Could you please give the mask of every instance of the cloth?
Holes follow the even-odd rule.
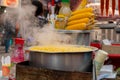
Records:
[[[10,46],[10,39],[6,39],[8,40],[5,40],[5,51],[7,54]]]

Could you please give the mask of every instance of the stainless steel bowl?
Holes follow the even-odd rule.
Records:
[[[71,39],[74,39],[69,41],[70,43],[68,44],[79,45],[84,45],[89,46],[91,41],[91,33],[94,31],[90,30],[85,30],[87,31],[83,30],[58,30],[56,31],[60,34],[65,34],[71,36]]]
[[[93,51],[79,52],[61,52],[57,53],[56,51],[56,53],[44,52],[40,52],[30,51],[30,65],[33,66],[38,67],[42,67],[55,70],[70,71],[74,71],[87,72],[91,72],[92,70],[92,54],[94,50]]]

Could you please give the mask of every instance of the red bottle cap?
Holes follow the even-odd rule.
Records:
[[[15,44],[22,44],[23,46],[24,42],[24,39],[20,38],[15,38]]]

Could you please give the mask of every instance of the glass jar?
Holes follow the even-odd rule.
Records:
[[[55,22],[55,28],[58,29],[65,29],[66,23],[65,16],[63,15],[59,15],[58,14],[57,19]]]

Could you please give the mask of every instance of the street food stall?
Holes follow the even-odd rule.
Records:
[[[18,13],[15,27],[19,28],[17,31],[17,35],[14,39],[14,46],[13,51],[11,57],[11,61],[10,65],[3,65],[3,73],[4,73],[3,77],[9,77],[10,80],[98,80],[99,76],[103,75],[101,79],[104,78],[111,78],[111,76],[107,74],[109,76],[103,76],[107,73],[101,74],[101,70],[102,66],[110,64],[115,68],[110,69],[117,70],[116,72],[117,74],[118,69],[120,66],[117,60],[119,59],[120,37],[120,23],[119,17],[120,15],[120,0],[99,0],[101,1],[95,0],[65,0],[59,1],[53,0],[49,1],[43,0],[32,2],[25,0],[2,0],[2,6],[8,7],[6,14],[10,13],[11,15],[13,10],[17,10]],[[46,17],[46,13],[41,12],[48,12]],[[10,68],[12,70],[9,70],[9,66]],[[115,80],[115,76],[113,80]],[[39,7],[42,6],[43,8]]]

